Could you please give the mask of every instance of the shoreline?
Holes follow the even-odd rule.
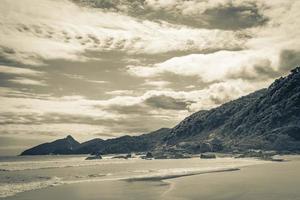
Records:
[[[155,160],[146,160],[138,159],[137,162],[129,163],[125,160],[122,165],[129,166],[133,166],[137,164],[141,164],[146,166],[155,164],[159,164],[159,167],[155,170],[148,169],[140,171],[134,171],[124,176],[117,176],[117,174],[106,174],[99,176],[99,172],[96,177],[94,173],[90,172],[84,177],[74,180],[66,180],[56,177],[47,181],[48,182],[35,183],[35,182],[26,184],[26,183],[19,185],[10,185],[12,186],[11,190],[7,192],[5,197],[0,198],[1,199],[13,199],[17,196],[32,194],[39,192],[47,191],[50,189],[63,187],[69,185],[69,187],[80,187],[80,185],[91,184],[101,184],[104,182],[122,181],[131,184],[135,182],[159,182],[161,183],[167,180],[204,174],[237,171],[242,167],[250,165],[264,164],[269,161],[265,161],[253,159],[249,159],[219,158],[211,160],[202,160],[198,158],[193,158],[189,159],[177,159]],[[23,174],[28,172],[35,173],[33,170],[18,171]],[[171,163],[172,168],[166,168],[162,166]],[[54,169],[39,169],[40,172],[49,171]],[[114,165],[115,160],[109,166],[119,167],[120,166]],[[103,165],[99,165],[95,166],[87,166],[92,167],[99,169],[97,166],[105,166]],[[58,168],[54,170],[66,170],[63,168]],[[176,167],[176,162],[180,165]],[[70,169],[76,169],[78,168],[76,167]],[[185,163],[191,163],[192,165],[187,164]],[[84,170],[86,166],[82,167]]]
[[[33,194],[46,191],[47,192],[50,190],[67,186],[71,188],[75,187],[79,187],[83,186],[87,184],[91,184],[100,185],[107,182],[117,182],[122,181],[131,184],[140,183],[144,184],[147,182],[159,182],[164,185],[166,184],[173,185],[173,181],[179,180],[191,177],[205,176],[209,174],[217,175],[218,174],[223,174],[229,172],[236,172],[238,173],[249,167],[269,164],[274,165],[279,165],[282,163],[290,163],[288,162],[275,162],[252,158],[238,158],[240,159],[226,157],[228,158],[220,158],[208,160],[203,160],[194,158],[188,159],[176,159],[154,160],[150,161],[139,159],[140,163],[149,164],[156,162],[163,163],[171,161],[172,163],[192,161],[211,163],[209,169],[204,168],[206,167],[178,168],[153,170],[140,171],[141,175],[132,175],[120,177],[112,176],[108,174],[99,176],[99,174],[95,175],[96,174],[90,174],[86,177],[90,179],[68,180],[54,179],[53,182],[49,182],[49,184],[42,184],[32,188],[28,187],[23,190],[18,190],[6,196],[0,197],[0,199],[17,199],[21,196],[29,194]],[[235,163],[238,167],[229,166],[225,167],[214,167],[214,162],[217,161],[227,162],[230,160]],[[294,162],[298,160],[300,164],[300,155],[286,155],[281,157],[288,161]],[[41,169],[42,172],[45,169]]]

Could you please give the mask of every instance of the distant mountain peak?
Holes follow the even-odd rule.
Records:
[[[66,139],[71,140],[76,140],[70,135],[69,134],[66,138]]]

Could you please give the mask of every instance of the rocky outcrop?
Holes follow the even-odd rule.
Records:
[[[86,160],[98,160],[102,159],[102,156],[99,154],[96,155],[87,157]]]
[[[25,151],[20,154],[22,155],[37,155],[62,154],[73,154],[73,151],[80,146],[80,143],[76,141],[73,137],[69,135],[65,138],[54,141],[50,143],[45,143],[32,148]]]
[[[185,143],[185,146],[195,152],[216,151],[227,151],[251,149],[276,150],[279,151],[300,151],[300,68],[295,68],[288,76],[277,79],[269,88],[260,90],[248,95],[222,105],[216,108],[206,111],[201,111],[193,114],[185,119],[171,130],[171,134],[166,137],[166,145],[171,146],[177,146],[182,143]]]

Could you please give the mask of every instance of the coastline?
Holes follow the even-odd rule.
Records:
[[[289,191],[291,194],[300,195],[293,187],[300,184],[300,173],[297,171],[300,167],[300,155],[296,156],[283,156],[282,158],[287,159],[287,162],[275,162],[252,159],[219,158],[215,160],[203,160],[206,164],[201,167],[183,168],[189,162],[193,164],[202,160],[195,159],[161,160],[156,160],[148,161],[142,160],[131,164],[135,165],[139,163],[145,165],[150,165],[156,162],[160,167],[164,163],[171,163],[172,166],[177,163],[179,168],[135,171],[138,174],[134,174],[120,177],[116,176],[90,176],[91,179],[72,181],[55,182],[52,184],[32,190],[21,192],[1,199],[10,200],[36,200],[43,199],[48,200],[56,198],[61,199],[70,199],[75,200],[86,199],[95,200],[100,198],[112,200],[119,199],[137,199],[142,198],[146,200],[159,199],[164,199],[168,200],[175,199],[199,199],[200,197],[206,199],[235,199],[236,195],[245,195],[249,194],[248,188],[265,188],[259,192],[267,191],[271,188],[276,188],[277,191],[282,191],[271,184],[285,180],[285,186],[292,190],[285,189],[281,193],[286,195],[285,191]],[[234,161],[236,166],[226,163],[229,161]],[[214,162],[218,162],[219,167],[213,166]],[[291,182],[298,176],[298,182]],[[228,194],[230,198],[221,195],[224,193]],[[265,185],[259,185],[258,182],[265,182]],[[267,194],[267,199],[277,199],[268,197],[271,194]],[[141,193],[148,194],[145,198]],[[250,187],[240,187],[247,184]],[[220,167],[223,163],[226,167]],[[244,200],[252,199],[248,197]],[[286,174],[287,177],[281,177]]]
[[[43,181],[40,185],[35,185],[31,188],[30,183],[21,185],[20,187],[27,186],[24,188],[18,188],[18,185],[9,193],[2,199],[22,199],[28,196],[28,199],[34,199],[37,194],[44,193],[51,197],[58,190],[65,188],[71,190],[81,190],[80,188],[99,186],[99,187],[103,184],[110,184],[118,190],[135,190],[136,185],[149,185],[150,183],[150,190],[155,189],[151,185],[164,185],[169,187],[168,180],[182,178],[192,176],[196,176],[200,174],[231,173],[230,171],[234,171],[238,170],[242,167],[253,165],[268,163],[270,161],[265,161],[253,159],[220,158],[209,160],[205,160],[197,158],[193,158],[189,159],[178,159],[156,160],[148,160],[136,159],[131,161],[122,159],[118,160],[108,160],[94,161],[99,162],[97,165],[87,166],[65,168],[49,169],[38,169],[38,171],[29,170],[17,171],[19,173],[24,173],[43,174],[46,172],[59,176],[45,184]],[[64,178],[57,175],[71,172],[73,170],[72,174],[76,174],[77,170],[86,172],[84,176],[76,175],[76,179]],[[95,189],[95,200],[99,194],[99,190]],[[111,168],[116,168],[115,173],[106,173],[112,170]],[[99,164],[102,162],[111,162],[104,165]],[[112,191],[106,195],[114,194],[116,191]],[[10,174],[14,172],[6,172]],[[126,189],[130,184],[130,187]],[[17,190],[13,192],[16,188]]]

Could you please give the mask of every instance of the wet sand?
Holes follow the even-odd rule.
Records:
[[[300,162],[299,157],[297,157],[288,162],[276,162],[265,164],[245,167],[238,171],[213,174],[206,174],[189,177],[175,179],[168,181],[172,185],[171,189],[163,194],[162,199],[173,200],[197,200],[201,199],[206,200],[300,200]]]
[[[212,173],[188,176],[170,179],[153,181],[154,180],[142,181],[127,181],[121,180],[92,182],[64,185],[21,193],[5,199],[10,200],[51,200],[55,199],[76,200],[114,200],[118,199],[127,200],[152,200],[156,199],[171,200],[236,200],[300,200],[300,160],[298,156],[295,160],[293,157],[291,162],[278,162],[242,167],[241,170],[225,172]]]

